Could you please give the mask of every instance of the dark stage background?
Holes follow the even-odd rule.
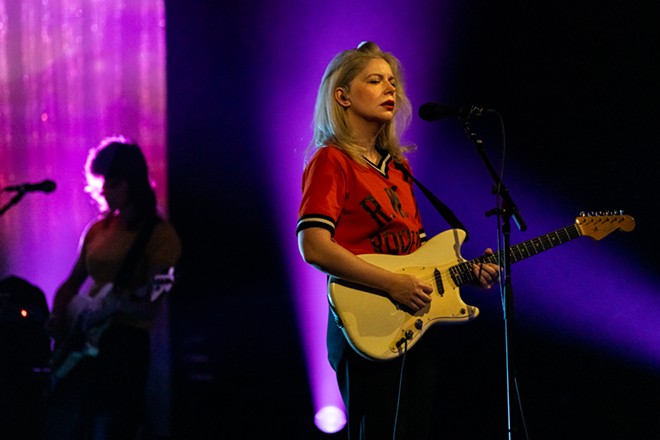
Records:
[[[270,142],[261,132],[255,114],[262,111],[263,91],[279,87],[270,83],[271,60],[260,42],[268,32],[253,18],[271,7],[271,21],[287,11],[272,2],[188,2],[167,0],[169,199],[171,218],[182,234],[186,251],[181,267],[180,291],[171,301],[173,352],[173,433],[179,439],[343,438],[344,434],[323,434],[314,426],[312,401],[289,282],[274,222],[279,213],[267,190],[259,159]],[[455,9],[454,28],[461,43],[446,71],[449,78],[427,93],[429,101],[443,95],[449,104],[478,103],[497,110],[504,116],[509,150],[507,169],[527,170],[553,197],[561,194],[571,204],[627,210],[637,218],[637,230],[619,241],[651,264],[657,263],[657,240],[649,227],[657,210],[657,139],[655,131],[660,115],[658,7],[656,2],[592,2],[552,3],[468,1]],[[515,359],[530,439],[654,439],[659,433],[660,375],[622,357],[526,326],[515,329]],[[505,375],[502,323],[496,308],[468,326],[447,329],[447,351],[453,360],[447,367],[450,425],[457,439],[506,439]],[[332,32],[332,23],[308,17],[320,32]],[[477,159],[475,173],[486,173]],[[272,112],[287,112],[287,102]],[[294,223],[286,240],[294,240]]]

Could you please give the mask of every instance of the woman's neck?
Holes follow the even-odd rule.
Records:
[[[376,156],[380,157],[376,148],[376,141],[379,133],[385,124],[378,122],[353,118],[349,123],[352,128],[352,132],[359,144],[363,149],[363,156],[368,158]]]
[[[362,155],[366,158],[372,162],[376,163],[381,157],[376,145],[377,133],[373,134],[358,136],[358,144],[362,147],[363,151]]]

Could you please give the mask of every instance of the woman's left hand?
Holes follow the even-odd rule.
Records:
[[[481,263],[477,264],[473,264],[473,271],[477,279],[476,283],[485,289],[489,289],[498,282],[500,274],[501,268],[497,264],[491,263]],[[489,248],[485,250],[484,255],[493,255],[493,250]]]

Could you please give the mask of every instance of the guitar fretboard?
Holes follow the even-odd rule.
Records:
[[[510,247],[509,259],[512,264],[518,262],[572,240],[581,236],[581,235],[576,225],[569,226]],[[461,263],[450,268],[449,272],[456,286],[460,286],[475,281],[476,277],[472,269],[472,264],[491,263],[502,265],[503,252],[501,251],[490,255],[486,255]]]

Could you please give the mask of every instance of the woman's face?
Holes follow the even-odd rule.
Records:
[[[126,179],[116,177],[112,177],[104,180],[102,191],[101,193],[105,199],[109,208],[111,211],[120,210],[120,211],[127,205],[129,197],[128,190],[128,183]]]
[[[335,96],[341,105],[347,108],[349,120],[355,122],[363,121],[383,124],[393,119],[396,105],[396,81],[389,64],[383,59],[379,58],[371,60],[365,68],[351,81],[348,92],[338,88]]]

